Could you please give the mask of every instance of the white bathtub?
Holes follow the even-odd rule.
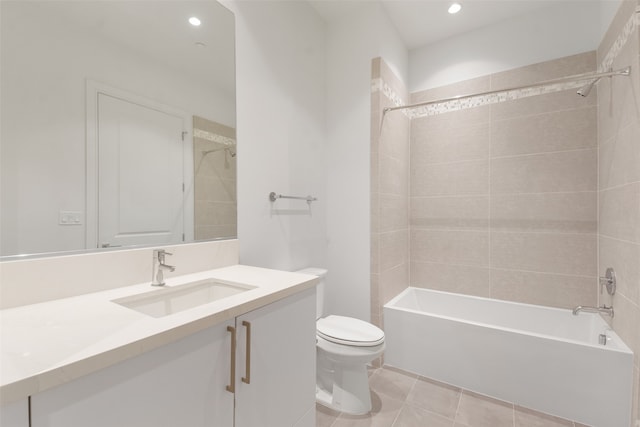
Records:
[[[384,321],[386,341],[385,364],[525,407],[597,427],[629,427],[631,414],[633,353],[598,315],[582,312],[575,316],[568,310],[517,303],[409,287],[384,306]],[[598,336],[604,332],[608,337],[606,345],[598,344]]]

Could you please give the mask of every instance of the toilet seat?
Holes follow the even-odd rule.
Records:
[[[317,335],[330,342],[338,344],[359,347],[374,347],[384,343],[384,332],[377,327],[367,322],[357,319],[349,317],[331,315],[324,318],[318,319],[316,323],[317,329]]]

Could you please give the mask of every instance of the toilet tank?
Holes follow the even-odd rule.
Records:
[[[313,267],[302,269],[295,272],[316,276],[320,279],[316,288],[317,295],[316,310],[316,319],[322,318],[324,307],[324,297],[325,277],[328,271],[325,269]]]

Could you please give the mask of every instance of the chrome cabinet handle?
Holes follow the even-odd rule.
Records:
[[[227,326],[227,331],[231,332],[231,353],[230,376],[230,384],[226,386],[226,390],[231,393],[235,393],[235,381],[236,359],[236,331],[235,327],[231,326]]]
[[[251,323],[247,321],[242,321],[242,325],[246,327],[247,332],[246,333],[246,352],[245,369],[246,377],[242,377],[241,381],[247,384],[250,384],[250,376],[251,354]]]

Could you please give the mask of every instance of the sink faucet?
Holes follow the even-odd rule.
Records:
[[[155,249],[153,252],[153,266],[152,279],[151,286],[165,286],[164,277],[164,270],[167,270],[171,272],[175,271],[175,267],[170,265],[165,264],[165,255],[173,255],[167,252],[163,249]]]
[[[612,306],[608,307],[605,304],[600,307],[582,306],[578,306],[573,309],[573,313],[574,315],[578,315],[578,313],[582,311],[594,313],[603,313],[608,315],[613,318],[614,316],[614,310]]]

